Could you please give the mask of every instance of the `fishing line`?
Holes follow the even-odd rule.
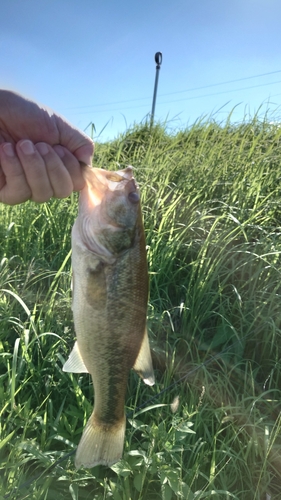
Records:
[[[199,369],[208,365],[212,362],[217,360],[223,355],[232,349],[236,345],[240,343],[246,339],[250,336],[251,332],[240,339],[237,340],[229,346],[224,349],[215,355],[211,355],[205,362],[201,363],[192,369],[187,372],[187,373],[171,384],[163,389],[157,394],[153,396],[137,407],[137,408],[126,414],[127,419],[131,418],[140,410],[176,386],[181,382],[198,371]],[[15,499],[23,488],[26,488],[46,474],[51,472],[55,467],[61,463],[66,460],[76,452],[76,448],[69,452],[56,461],[44,471],[25,482],[18,487],[14,488],[11,492],[3,496],[4,500],[11,498],[12,494],[16,494]]]

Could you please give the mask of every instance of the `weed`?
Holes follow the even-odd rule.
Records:
[[[114,141],[96,146],[95,166],[114,169],[133,164],[142,195],[150,278],[150,297],[148,309],[148,323],[157,382],[154,388],[148,390],[132,372],[128,383],[127,406],[128,422],[123,460],[109,468],[99,466],[90,470],[74,470],[72,455],[62,462],[56,462],[76,447],[92,408],[93,392],[89,376],[63,373],[61,369],[73,343],[70,283],[70,233],[77,210],[77,195],[40,205],[29,202],[15,207],[0,206],[0,393],[2,402],[0,416],[0,498],[60,500],[107,499],[120,500],[225,499],[248,500],[279,499],[281,490],[280,411],[281,370],[280,261],[281,129],[255,117],[252,121],[238,125],[197,122],[187,130],[170,133],[158,123],[152,129],[145,124],[135,127]],[[158,399],[146,402],[160,393]]]

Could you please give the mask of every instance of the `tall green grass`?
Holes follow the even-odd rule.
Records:
[[[281,493],[280,409],[281,369],[280,257],[281,209],[281,128],[255,118],[239,125],[196,122],[190,129],[172,133],[163,126],[137,125],[114,141],[96,146],[95,166],[116,170],[132,163],[141,190],[150,278],[150,298],[148,310],[148,323],[157,382],[154,388],[146,388],[133,372],[130,377],[126,402],[128,419],[123,460],[109,469],[101,466],[90,470],[75,470],[72,455],[56,465],[56,461],[75,449],[92,408],[93,392],[89,376],[63,373],[62,366],[72,345],[74,336],[71,309],[70,274],[70,233],[77,211],[77,195],[40,205],[29,203],[14,207],[0,206],[0,391],[2,404],[0,414],[0,498],[74,500],[111,498],[115,500],[197,499],[278,500]]]

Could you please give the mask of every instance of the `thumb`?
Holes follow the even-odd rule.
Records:
[[[87,165],[92,166],[92,159],[94,151],[94,143],[89,141],[89,143],[82,146],[73,152],[74,156],[78,159],[78,161],[85,163]]]

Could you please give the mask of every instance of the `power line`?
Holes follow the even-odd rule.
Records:
[[[275,71],[269,72],[236,79],[219,82],[198,87],[195,87],[184,90],[171,92],[158,95],[161,97],[178,94],[188,92],[200,90],[213,87],[242,81],[279,73],[281,72],[281,70],[277,70]],[[106,102],[108,103],[101,103],[89,105],[69,107],[63,109],[67,110],[74,109],[80,109],[94,107],[105,106],[110,105],[119,104],[144,100],[151,99],[151,96],[145,97],[125,100]],[[129,109],[131,108],[126,108]]]
[[[195,88],[191,88],[186,90],[173,92],[165,94],[162,94],[162,96],[170,95],[192,91],[199,90],[203,89],[217,86],[226,84],[233,83],[241,81],[269,75],[279,73],[281,72],[281,70],[276,70],[276,71],[260,74],[242,78],[231,80],[226,81],[207,85]]]
[[[278,81],[266,83],[252,86],[233,89],[212,93],[189,97],[187,97],[180,99],[165,101],[159,102],[158,105],[164,104],[168,104],[178,102],[196,99],[200,99],[206,97],[216,96],[218,95],[227,94],[231,92],[234,92],[256,88],[281,83],[281,80]],[[101,113],[117,111],[121,111],[129,109],[133,109],[147,107],[145,103],[144,105],[131,106],[119,108],[110,109],[110,110],[106,109],[89,111],[79,112],[73,114],[87,114],[90,112],[97,113]]]
[[[230,93],[230,92],[234,92],[242,90],[248,90],[254,88],[277,84],[277,83],[281,83],[281,80],[273,82],[272,82],[246,87],[235,89],[231,89],[226,91],[222,91],[215,93],[200,95],[186,98],[169,101],[166,101],[158,104],[172,103],[170,102],[177,102],[199,98],[213,96]]]

